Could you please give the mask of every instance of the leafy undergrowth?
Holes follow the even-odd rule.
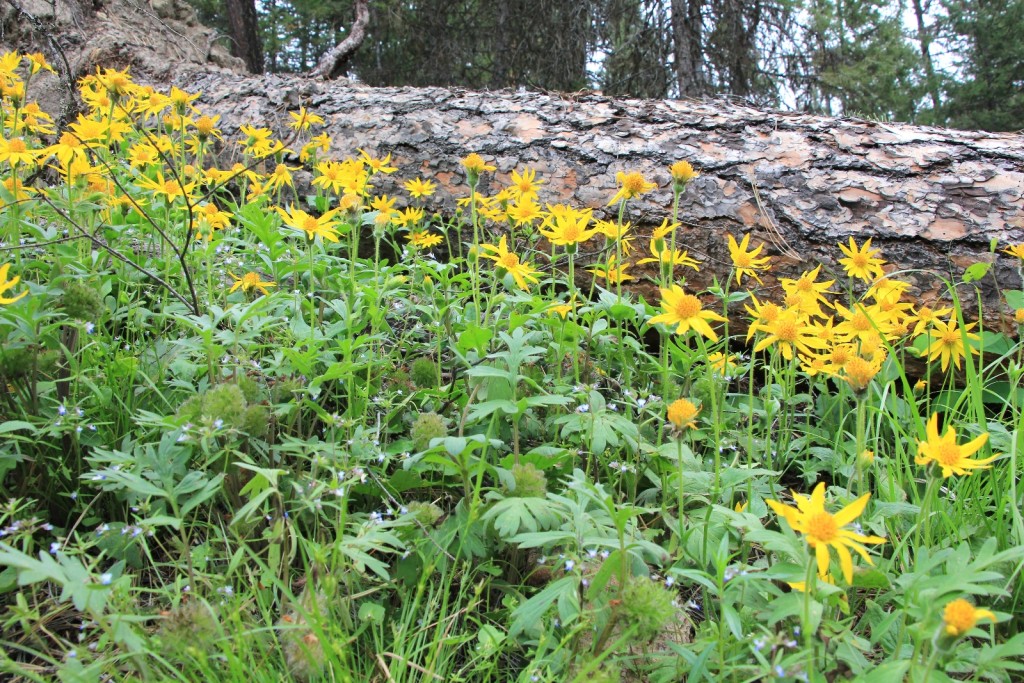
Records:
[[[706,293],[688,290],[684,276],[702,265],[677,244],[678,199],[699,174],[685,161],[669,168],[675,203],[641,255],[634,251],[629,202],[655,187],[638,172],[621,172],[604,221],[588,209],[543,203],[543,177],[516,168],[499,194],[484,193],[496,170],[474,153],[464,158],[465,198],[452,220],[430,215],[431,179],[409,179],[400,198],[377,194],[397,169],[369,153],[337,160],[315,114],[299,109],[283,139],[267,128],[243,125],[241,140],[223,140],[215,118],[200,115],[193,94],[138,87],[121,71],[100,71],[80,84],[87,112],[60,132],[26,94],[45,62],[37,55],[0,57],[3,260],[0,269],[0,466],[7,499],[0,510],[3,670],[18,680],[347,681],[1009,680],[1021,677],[1024,534],[1018,460],[1022,347],[1014,339],[963,319],[984,266],[942,285],[952,305],[909,303],[905,283],[868,244],[841,244],[843,273],[827,277],[820,266],[783,283],[776,301],[747,292],[772,259],[746,236],[727,236],[733,270]],[[662,294],[654,306],[623,287],[647,260]],[[1009,310],[1024,309],[1024,294],[1004,291]],[[909,361],[927,369],[923,378],[907,377]]]

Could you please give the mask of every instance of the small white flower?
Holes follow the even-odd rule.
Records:
[[[109,585],[112,583],[113,579],[112,573],[108,572],[102,574],[99,579],[101,585]]]

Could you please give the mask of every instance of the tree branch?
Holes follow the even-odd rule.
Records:
[[[316,67],[309,72],[310,77],[332,80],[340,76],[349,61],[365,38],[369,15],[368,0],[355,0],[356,19],[349,34],[344,40],[322,56]]]

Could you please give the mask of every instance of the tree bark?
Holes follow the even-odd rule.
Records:
[[[181,80],[182,87],[203,92],[202,103],[207,112],[221,114],[225,128],[249,121],[286,122],[285,109],[303,104],[324,117],[338,154],[354,153],[357,148],[393,154],[393,163],[405,171],[379,181],[374,192],[402,195],[401,181],[421,174],[439,181],[436,210],[453,212],[455,199],[469,195],[458,159],[474,151],[499,167],[481,191],[496,191],[512,170],[531,165],[546,179],[541,200],[593,207],[598,215],[614,219],[615,207],[605,206],[615,191],[615,172],[639,170],[659,188],[629,204],[625,218],[636,226],[639,250],[645,250],[651,230],[671,214],[672,193],[667,165],[686,159],[702,171],[681,199],[682,246],[704,262],[700,272],[687,275],[690,287],[701,288],[728,277],[731,264],[725,236],[753,233],[753,243],[765,242],[774,267],[758,294],[778,297],[780,277],[793,277],[821,262],[827,274],[845,284],[837,243],[870,238],[888,262],[888,270],[911,282],[910,296],[922,301],[949,298],[944,280],[958,280],[968,265],[984,260],[994,267],[979,283],[990,329],[1005,312],[998,290],[1021,288],[1016,259],[991,251],[990,244],[1024,243],[1024,135],[965,131],[757,110],[728,102],[658,101],[502,91],[486,93],[442,88],[373,88],[279,76],[240,79],[196,71]],[[651,302],[658,296],[652,284],[637,287]],[[960,293],[968,310],[975,295],[965,291]]]
[[[243,60],[251,73],[260,74],[264,72],[264,58],[262,48],[262,43],[259,33],[258,18],[254,0],[224,0],[224,6],[230,28],[233,48],[232,53]]]
[[[706,86],[703,67],[703,37],[702,0],[671,0],[671,23],[673,34],[673,43],[676,79],[680,97],[700,97],[706,94]]]

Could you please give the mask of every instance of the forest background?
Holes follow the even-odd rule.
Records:
[[[478,0],[372,0],[364,42],[349,64],[347,75],[373,86],[460,86],[476,89],[520,87],[567,92],[593,88],[607,95],[652,98],[737,97],[757,106],[990,131],[1013,131],[1024,127],[1024,0],[566,0],[489,2]],[[220,28],[235,51],[253,72],[299,72],[311,69],[322,54],[345,37],[355,13],[353,0],[191,0],[204,24]]]

